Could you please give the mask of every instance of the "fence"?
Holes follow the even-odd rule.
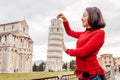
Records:
[[[30,79],[24,79],[27,80],[69,80],[76,79],[75,75],[73,74],[66,74],[68,75],[64,75],[54,76],[42,78],[38,78]]]
[[[63,75],[58,79],[61,80],[69,80],[76,79],[76,76],[73,74],[69,74],[67,75]]]
[[[50,77],[41,78],[29,79],[24,79],[27,80],[59,80],[59,77],[57,76],[54,76]]]
[[[65,75],[55,76],[42,78],[28,79],[24,79],[27,80],[75,80],[76,78],[74,74],[69,74]],[[111,70],[105,73],[107,79],[114,80],[115,80],[115,70],[112,66],[111,69]]]

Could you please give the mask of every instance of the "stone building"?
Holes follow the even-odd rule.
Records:
[[[119,70],[120,73],[120,57],[116,57],[115,60],[115,67],[118,71]]]
[[[99,55],[101,56],[99,60],[100,62],[100,63],[105,70],[109,70],[111,66],[114,66],[114,59],[112,55],[113,54],[101,54],[103,55]]]
[[[49,32],[48,45],[47,54],[46,69],[44,70],[49,71],[61,71],[62,69],[63,62],[62,59],[63,54],[62,53],[63,49],[62,48],[62,42],[63,34],[62,21],[58,19],[52,19],[51,22],[51,26],[49,28]]]
[[[113,55],[111,54],[104,54],[100,55],[100,57],[98,59],[101,65],[106,71],[110,70],[111,66],[112,66],[117,69],[120,69],[120,57],[113,57]]]
[[[0,73],[7,73],[22,72],[31,72],[32,70],[32,58],[33,46],[33,42],[28,33],[28,29],[29,27],[25,20],[21,20],[23,21],[18,21],[4,24],[0,24]]]

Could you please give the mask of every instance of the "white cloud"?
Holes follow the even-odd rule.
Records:
[[[33,54],[34,52],[33,57],[33,61],[40,60],[46,60],[47,56],[47,45],[45,44],[40,46],[38,45],[33,47],[34,49]]]

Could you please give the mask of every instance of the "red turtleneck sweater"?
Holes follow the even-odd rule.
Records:
[[[63,22],[64,27],[67,34],[70,36],[74,37],[74,38],[78,39],[76,43],[76,49],[67,49],[67,53],[68,55],[76,57],[76,69],[80,71],[84,71],[82,72],[87,71],[87,72],[91,71],[96,70],[100,68],[100,66],[98,62],[97,57],[98,52],[102,46],[104,42],[104,41],[105,32],[104,31],[100,29],[92,30],[87,30],[83,32],[76,32],[72,30],[71,29],[68,22]]]

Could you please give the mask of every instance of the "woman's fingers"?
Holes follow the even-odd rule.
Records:
[[[57,15],[57,18],[62,18],[63,16],[63,14],[61,13]]]

